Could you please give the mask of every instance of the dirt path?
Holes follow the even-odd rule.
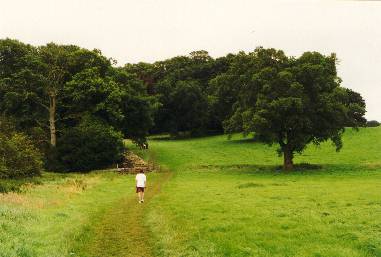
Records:
[[[122,200],[105,214],[105,217],[96,229],[96,236],[92,241],[89,247],[89,256],[94,257],[109,257],[113,256],[118,257],[148,257],[153,256],[150,241],[151,239],[146,227],[144,227],[143,214],[152,197],[160,192],[161,185],[170,178],[171,174],[169,173],[162,173],[158,179],[154,182],[145,195],[145,203],[141,204],[137,203],[136,198],[131,199],[130,197]]]

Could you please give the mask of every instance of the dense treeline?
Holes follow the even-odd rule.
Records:
[[[241,132],[247,135],[253,132],[256,139],[266,143],[279,145],[279,153],[284,155],[284,169],[293,169],[293,157],[295,152],[302,152],[309,143],[319,144],[330,139],[339,151],[342,146],[341,136],[346,127],[356,127],[365,125],[365,103],[360,94],[341,86],[341,80],[337,75],[336,65],[338,60],[334,54],[326,56],[316,52],[307,52],[298,58],[286,56],[282,51],[274,49],[265,49],[260,47],[249,53],[241,52],[235,55],[230,54],[216,59],[211,58],[206,51],[191,52],[189,56],[181,56],[152,64],[142,63],[123,67],[129,72],[135,73],[145,84],[148,92],[152,95],[156,95],[161,106],[155,116],[155,125],[152,132],[168,132],[174,135],[185,133],[197,134],[207,131],[224,131],[228,133]]]
[[[0,110],[3,117],[13,122],[16,130],[26,134],[44,154],[48,168],[59,170],[88,170],[103,167],[122,158],[122,138],[130,138],[142,147],[147,147],[146,137],[151,133],[168,133],[173,136],[196,135],[211,132],[243,132],[247,134],[253,132],[257,139],[270,144],[279,144],[279,152],[285,155],[285,168],[292,168],[293,152],[301,152],[309,142],[318,143],[331,139],[339,150],[341,146],[341,135],[345,126],[357,127],[364,124],[365,103],[359,94],[340,86],[341,80],[337,77],[336,66],[337,60],[335,55],[325,56],[315,52],[308,52],[297,58],[286,56],[281,50],[258,48],[249,53],[230,54],[214,59],[205,51],[195,51],[190,54],[152,63],[127,64],[118,68],[113,60],[105,57],[97,49],[92,51],[71,45],[58,45],[51,43],[38,48],[12,39],[0,40]]]
[[[159,61],[152,64],[146,63],[128,64],[123,67],[127,72],[136,74],[145,83],[148,94],[156,96],[160,105],[155,116],[154,126],[150,132],[157,133],[168,132],[174,136],[185,133],[196,134],[204,133],[208,131],[223,131],[222,122],[228,113],[225,109],[231,109],[232,104],[228,102],[228,106],[223,106],[225,100],[217,88],[210,84],[210,81],[219,75],[227,71],[235,56],[230,54],[225,57],[214,59],[208,55],[207,51],[195,51],[186,56],[179,56],[163,61]]]
[[[44,153],[46,166],[50,169],[57,170],[87,170],[104,167],[121,160],[123,152],[120,146],[124,137],[130,138],[139,143],[144,143],[149,130],[153,124],[153,114],[156,104],[155,98],[148,95],[142,81],[133,74],[112,66],[112,60],[105,57],[97,50],[90,51],[76,46],[68,45],[58,45],[51,43],[45,46],[37,47],[22,43],[16,40],[7,39],[0,41],[0,110],[3,117],[13,122],[16,130],[25,133],[37,146]],[[86,157],[86,163],[91,165],[82,165],[82,162],[73,160]],[[73,157],[73,153],[81,154],[77,157]],[[75,140],[66,140],[75,136]],[[89,137],[93,134],[102,135]],[[96,127],[98,133],[93,132]],[[85,141],[92,140],[92,144]]]

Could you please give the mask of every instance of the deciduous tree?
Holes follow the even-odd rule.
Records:
[[[309,143],[319,144],[330,139],[335,144],[337,152],[342,146],[341,136],[346,126],[358,127],[364,123],[365,103],[359,94],[340,86],[341,80],[337,75],[336,67],[337,59],[335,55],[325,56],[316,52],[306,52],[299,58],[287,57],[280,51],[259,48],[252,54],[253,62],[257,64],[257,68],[251,71],[251,79],[242,85],[234,113],[225,123],[226,132],[242,131],[246,134],[253,133],[256,138],[269,144],[277,143],[280,147],[278,152],[284,155],[284,170],[293,170],[293,159],[295,152],[302,152]]]

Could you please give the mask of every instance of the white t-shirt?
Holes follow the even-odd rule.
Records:
[[[146,175],[142,173],[138,173],[136,176],[136,187],[145,187],[146,181]]]

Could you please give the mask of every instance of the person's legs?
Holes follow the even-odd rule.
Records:
[[[144,200],[144,188],[137,187],[136,191],[138,195],[138,198],[139,202],[143,202]]]
[[[138,199],[140,203],[141,200],[141,191],[139,189],[138,194]]]
[[[136,191],[138,198],[139,203],[141,200],[141,192],[137,186]]]

